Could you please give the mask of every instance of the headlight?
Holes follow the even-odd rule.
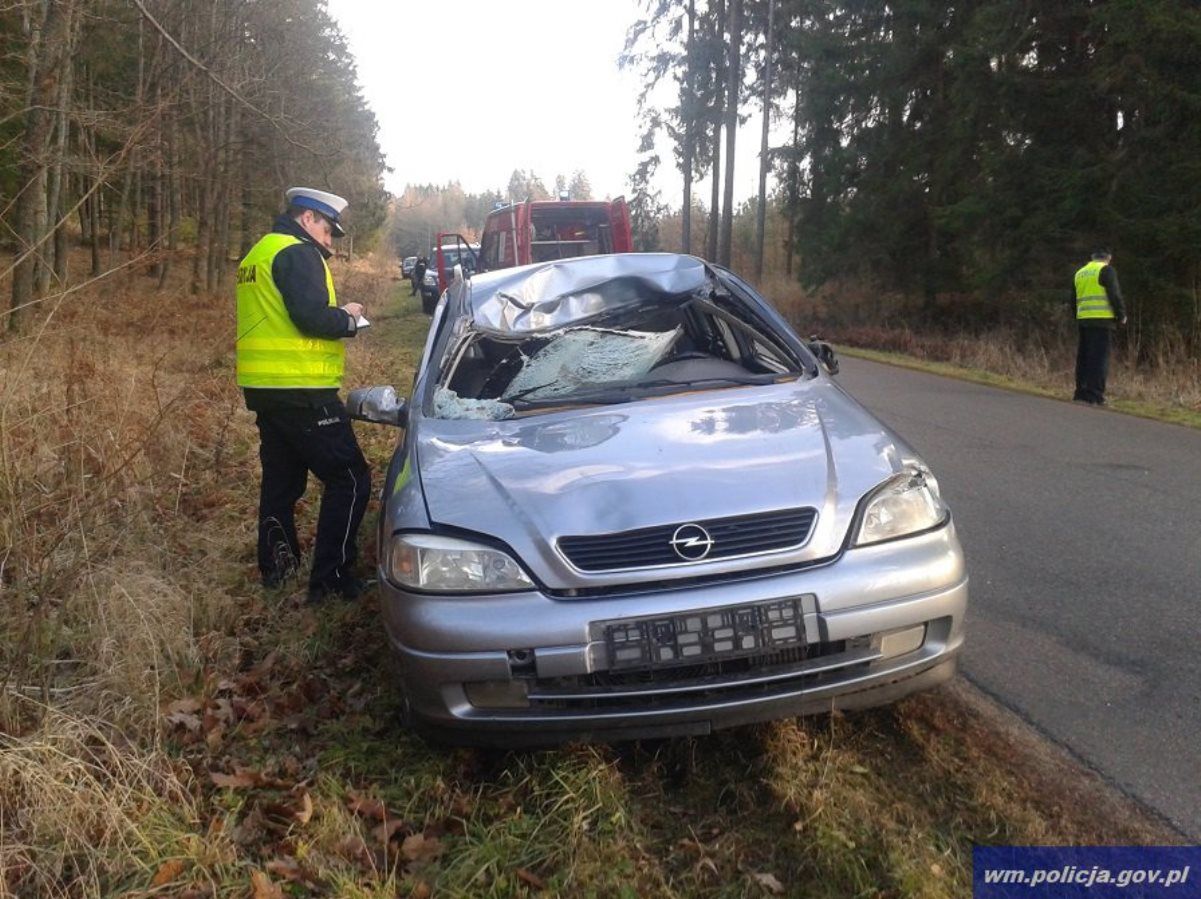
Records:
[[[937,482],[925,469],[913,468],[894,478],[878,489],[866,504],[854,543],[858,546],[873,544],[933,528],[945,521],[948,511],[939,494]]]
[[[463,540],[429,534],[398,534],[392,538],[388,559],[389,579],[400,586],[422,591],[441,593],[480,593],[514,591],[531,589],[534,585],[518,563],[503,552]]]

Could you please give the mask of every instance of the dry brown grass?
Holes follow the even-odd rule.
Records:
[[[900,297],[868,291],[858,284],[836,284],[810,293],[777,273],[765,278],[764,292],[803,334],[821,333],[827,340],[853,347],[882,351],[996,376],[1070,398],[1074,384],[1076,330],[1066,313],[1026,324],[995,328],[982,334],[915,329],[906,323],[921,314],[913,303]],[[1165,340],[1152,350],[1138,343],[1134,333],[1119,332],[1112,358],[1108,393],[1112,400],[1128,402],[1147,413],[1178,420],[1180,413],[1201,414],[1201,358],[1189,354],[1181,341]]]
[[[253,550],[257,478],[253,422],[234,383],[232,297],[190,297],[180,282],[156,292],[152,280],[129,268],[90,288],[40,304],[23,329],[0,344],[0,724],[0,895],[19,882],[25,895],[101,895],[127,875],[174,851],[196,853],[204,845],[175,845],[196,826],[195,783],[162,746],[161,709],[165,700],[192,692],[204,671],[233,665],[247,650],[242,624],[255,610]],[[392,285],[366,260],[339,266],[343,295],[380,304]],[[368,348],[353,347],[351,369]]]

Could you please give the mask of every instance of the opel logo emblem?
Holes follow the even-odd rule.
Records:
[[[678,556],[686,561],[700,561],[707,557],[713,546],[714,542],[709,533],[701,526],[693,523],[689,523],[680,526],[675,531],[669,543]]]

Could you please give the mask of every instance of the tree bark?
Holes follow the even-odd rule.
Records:
[[[161,84],[155,83],[155,107],[158,112],[153,155],[154,164],[147,204],[148,245],[154,254],[150,265],[147,270],[148,275],[157,279],[161,276],[162,256],[164,175],[163,148],[163,113]]]
[[[19,181],[21,185],[15,216],[17,261],[14,267],[9,328],[16,329],[22,316],[20,308],[32,300],[36,273],[35,264],[46,238],[45,213],[49,144],[56,119],[52,111],[60,90],[60,80],[68,54],[68,41],[74,0],[60,0],[48,4],[42,25],[30,91],[30,103],[26,112]]]
[[[178,119],[173,115],[168,123],[165,146],[167,175],[166,184],[168,210],[167,235],[167,250],[159,270],[158,288],[161,289],[165,284],[178,248],[178,231],[181,201],[181,180],[179,176],[177,151]]]
[[[799,210],[800,170],[799,162],[800,144],[800,128],[802,111],[801,100],[800,79],[798,74],[795,91],[793,118],[793,134],[789,164],[788,187],[788,220],[786,254],[786,275],[792,277],[795,248],[795,233]]]
[[[63,75],[61,80],[57,113],[58,119],[58,130],[55,150],[53,154],[54,164],[51,172],[47,210],[54,230],[53,241],[53,267],[45,267],[40,289],[43,294],[48,290],[51,275],[62,285],[66,282],[68,245],[66,216],[67,204],[66,199],[70,186],[70,173],[66,165],[70,142],[70,112],[74,87],[74,73],[73,56],[76,43],[77,17],[72,14],[67,33],[68,46],[66,50]]]
[[[756,283],[762,282],[764,266],[766,212],[766,183],[769,164],[769,137],[772,83],[772,62],[774,31],[774,0],[768,0],[768,17],[762,100],[763,116],[761,135],[760,160],[756,216]]]
[[[685,122],[685,129],[683,153],[683,204],[681,212],[681,222],[682,234],[681,249],[684,254],[691,254],[691,228],[693,157],[695,136],[694,131],[694,120],[696,113],[694,74],[694,60],[695,0],[689,0],[687,15],[688,19],[686,53],[685,91],[681,108]]]
[[[719,53],[714,62],[716,67],[714,87],[714,116],[712,122],[713,130],[711,152],[711,196],[706,243],[706,258],[712,262],[718,261],[718,247],[720,211],[721,161],[721,128],[720,99],[723,93],[724,77],[724,55]],[[725,16],[725,8],[722,0],[718,0],[716,8],[714,25],[717,43],[721,43],[721,37],[724,32],[722,22]]]
[[[731,263],[735,149],[737,126],[739,91],[741,76],[740,47],[741,39],[741,0],[729,0],[729,62],[726,82],[727,96],[725,127],[726,150],[723,207],[722,211],[718,263],[728,267]]]

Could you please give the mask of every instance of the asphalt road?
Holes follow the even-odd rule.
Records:
[[[966,644],[961,668],[967,677],[1195,839],[1201,840],[1201,431],[1141,419],[1083,405],[1040,398],[842,356],[841,385],[920,452],[936,474],[955,517],[967,555],[971,581]]]

